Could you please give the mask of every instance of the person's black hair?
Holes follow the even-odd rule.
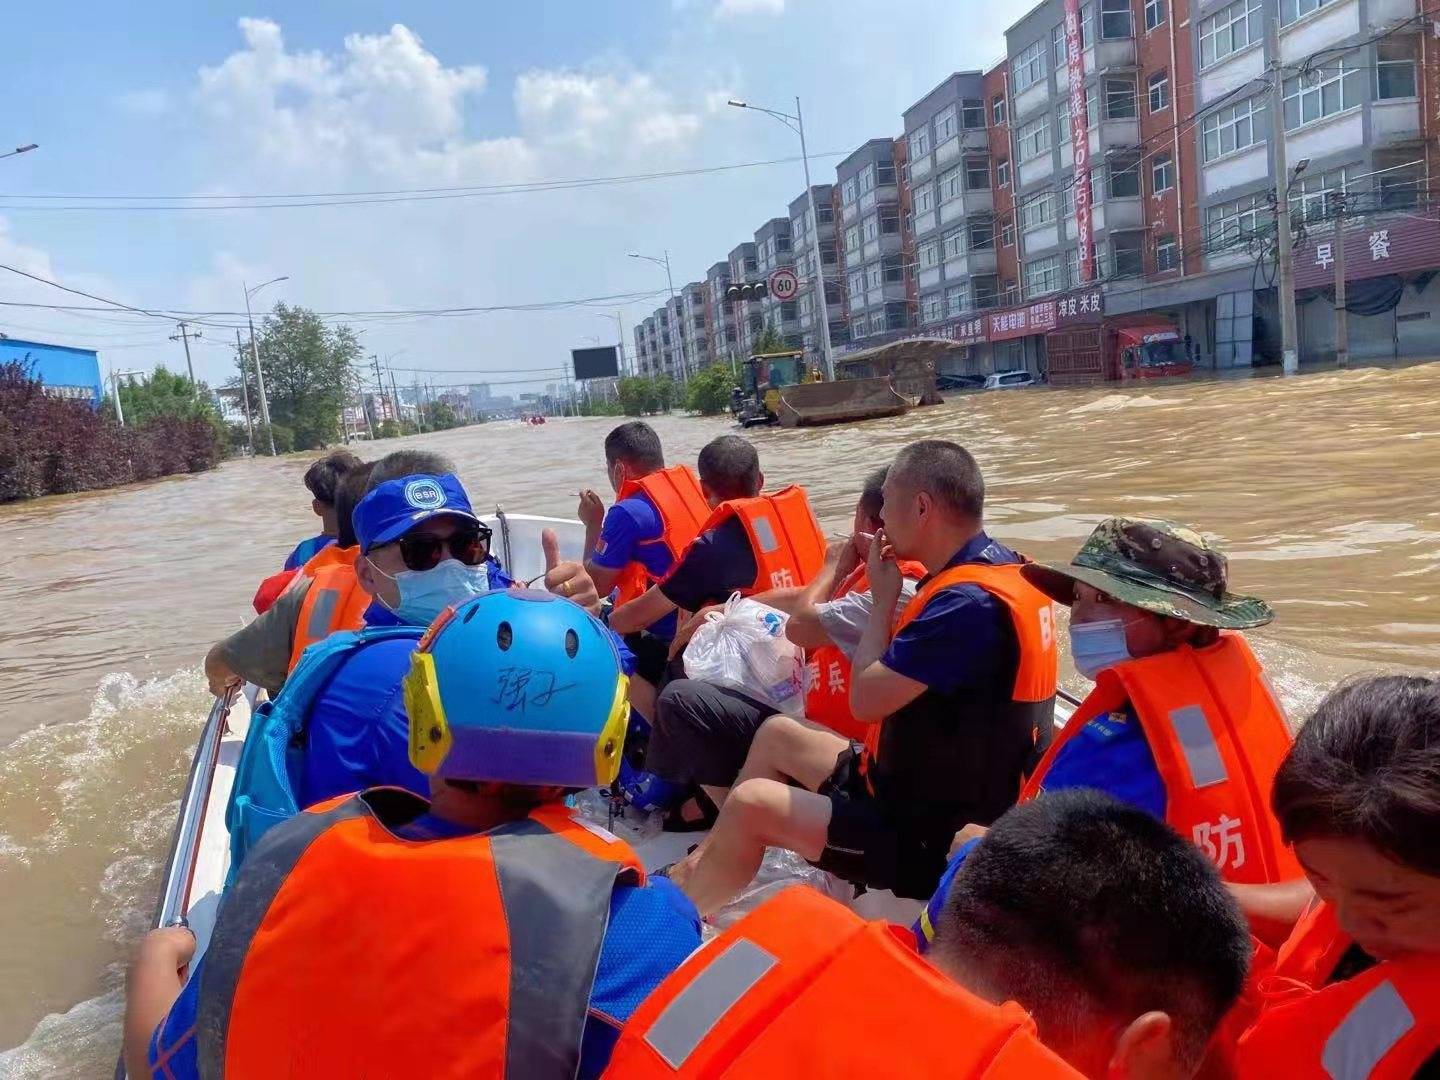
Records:
[[[336,543],[340,548],[351,547],[358,543],[353,524],[353,514],[355,507],[369,489],[370,477],[376,462],[362,462],[343,477],[337,488],[335,502],[337,529]]]
[[[618,461],[648,472],[664,468],[665,463],[660,439],[652,427],[644,421],[634,420],[621,424],[609,432],[604,442],[604,449],[607,466],[612,466]]]
[[[345,475],[362,464],[361,459],[346,449],[331,451],[311,464],[304,473],[303,482],[315,500],[328,506],[335,506],[338,485]]]
[[[700,452],[697,463],[700,480],[723,500],[728,500],[753,497],[759,493],[761,478],[758,453],[749,441],[737,435],[722,435],[709,442]]]
[[[1159,1009],[1172,1017],[1175,1054],[1183,1064],[1198,1064],[1215,1026],[1237,998],[1246,979],[1251,943],[1245,920],[1210,861],[1160,819],[1097,791],[1078,789],[1052,793],[1010,809],[994,825],[958,871],[937,923],[933,952],[936,962],[986,999],[1016,1001],[1034,1015],[1042,1041],[1063,1054],[1066,1046],[1083,1046],[1096,1031]]]
[[[455,465],[448,457],[431,451],[415,450],[399,450],[391,453],[375,462],[370,474],[367,491],[391,480],[413,475],[439,476],[456,473]]]
[[[883,486],[889,471],[889,466],[882,466],[869,474],[865,479],[859,502],[859,511],[873,523],[878,523],[882,520],[883,500]]]
[[[954,515],[966,521],[979,522],[983,520],[985,487],[980,468],[971,454],[959,444],[945,440],[921,440],[910,444],[901,450],[890,467],[890,475],[910,488],[928,493],[940,504]]]
[[[1302,727],[1277,773],[1272,792],[1273,806],[1286,843],[1315,838],[1356,840],[1421,873],[1440,877],[1440,714],[1440,680],[1418,676],[1388,675],[1355,680],[1332,691]]]

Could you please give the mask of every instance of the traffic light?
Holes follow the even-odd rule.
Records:
[[[728,302],[744,301],[756,301],[764,299],[768,294],[768,287],[765,281],[732,284],[726,287],[725,298]]]

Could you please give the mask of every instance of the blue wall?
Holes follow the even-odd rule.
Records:
[[[0,337],[0,364],[17,361],[55,393],[86,399],[96,408],[102,399],[102,383],[96,351],[34,342],[14,338]]]

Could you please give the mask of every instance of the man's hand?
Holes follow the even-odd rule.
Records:
[[[222,698],[232,687],[240,685],[243,681],[240,675],[231,670],[220,654],[220,646],[216,645],[210,649],[204,660],[204,671],[211,694]]]
[[[598,531],[602,527],[606,509],[604,502],[596,492],[590,489],[585,489],[580,494],[577,510],[577,516],[587,529]]]
[[[901,592],[902,578],[894,552],[882,528],[872,537],[867,555],[867,572],[876,612],[888,613],[893,611]]]
[[[141,941],[135,951],[128,970],[122,1048],[127,1074],[134,1080],[148,1080],[153,1074],[149,1067],[147,1048],[152,1034],[166,1016],[181,992],[188,968],[196,950],[196,941],[193,933],[186,927],[168,927],[151,931]]]
[[[546,569],[543,581],[546,590],[570,600],[598,616],[600,606],[600,599],[594,582],[581,564],[574,561],[561,561],[558,537],[552,529],[544,529],[541,536]]]
[[[835,578],[837,583],[842,582],[860,565],[866,563],[870,546],[873,540],[873,534],[861,532],[857,532],[839,542],[843,546],[839,553],[836,564]]]
[[[955,834],[947,854],[947,859],[953,859],[960,848],[970,841],[984,836],[989,832],[988,827],[972,823],[967,825]]]
[[[706,615],[711,611],[720,610],[724,605],[707,605],[696,612],[679,626],[677,632],[670,645],[668,656],[671,660],[682,654],[687,644],[697,630],[704,624]]]

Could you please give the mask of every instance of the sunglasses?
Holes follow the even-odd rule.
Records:
[[[492,530],[484,525],[475,525],[460,529],[447,537],[422,534],[402,537],[397,543],[405,566],[412,571],[424,571],[435,568],[447,554],[466,565],[473,566],[480,564],[489,553]]]

